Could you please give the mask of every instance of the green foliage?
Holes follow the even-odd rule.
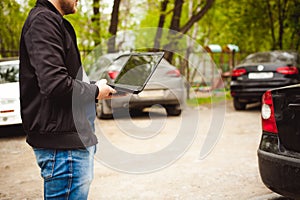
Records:
[[[104,14],[103,10],[107,8],[107,4],[100,1],[100,11],[99,22],[96,21],[92,21],[93,14],[92,11],[92,4],[91,0],[88,1],[85,1],[78,5],[78,9],[77,13],[65,16],[64,16],[73,26],[75,30],[77,36],[77,40],[79,49],[83,52],[83,57],[85,57],[89,52],[95,48],[95,41],[99,41],[100,45],[98,49],[106,48],[106,42],[109,36],[108,32],[109,20],[109,14]],[[96,29],[100,32],[95,35],[95,29]],[[97,27],[99,23],[101,28]]]
[[[202,43],[211,44],[219,44],[222,46],[226,44],[236,44],[244,52],[249,52],[264,51],[274,49],[280,49],[279,45],[279,17],[278,13],[283,11],[279,9],[279,2],[282,6],[284,0],[267,0],[263,1],[251,0],[216,0],[214,6],[207,14],[204,19],[199,22],[201,29],[201,37],[197,39]],[[299,39],[299,24],[300,8],[299,4],[296,4],[297,0],[287,0],[287,12],[288,16],[284,17],[283,49],[299,49],[299,45],[295,45]],[[274,26],[273,28],[275,36],[275,42],[272,38],[272,31],[269,13],[267,11],[267,2],[269,2],[271,6],[271,13]]]
[[[19,45],[19,39],[21,31],[22,26],[24,22],[24,19],[25,13],[21,11],[20,6],[15,0],[1,0],[0,3],[0,27],[1,25],[0,34],[0,57],[7,56],[12,56],[16,55]]]
[[[84,13],[82,10],[82,6],[79,6],[78,8],[78,12],[74,14],[65,16],[65,17],[73,26],[76,32],[78,45],[80,49],[89,49],[93,47],[93,40],[91,32],[90,34],[91,27],[92,27],[90,18],[88,15],[88,13]]]
[[[300,7],[299,0],[266,0],[262,1],[254,0],[216,0],[213,6],[198,23],[198,29],[196,35],[192,34],[194,30],[190,30],[187,35],[191,36],[194,35],[198,43],[204,46],[210,44],[218,44],[222,46],[229,44],[234,44],[238,46],[241,52],[248,53],[273,49],[279,49],[282,41],[282,49],[295,49],[300,51]],[[107,41],[110,36],[108,30],[110,19],[110,9],[107,9],[108,3],[103,0],[100,1],[100,23],[99,34],[94,34],[94,30],[98,25],[92,22],[92,0],[80,1],[79,10],[76,14],[65,17],[74,25],[78,40],[79,49],[88,51],[94,48],[95,41],[100,40],[100,49],[106,49]],[[7,56],[12,56],[12,54],[4,54],[4,50],[13,50],[18,51],[20,34],[22,26],[27,16],[28,11],[34,6],[36,0],[23,0],[22,5],[18,4],[16,0],[0,0],[0,23],[1,27],[0,32],[0,57]],[[163,0],[145,0],[136,2],[132,0],[121,1],[118,29],[119,32],[133,30],[137,30],[151,27],[155,30],[158,24],[160,13],[160,4]],[[206,1],[192,0],[184,0],[180,23],[181,26],[188,21],[190,16],[190,4],[193,3],[192,9],[194,14],[200,8],[204,7],[198,3],[202,4]],[[136,34],[136,42],[139,47],[148,46],[154,46],[155,31],[150,31],[140,34]],[[174,1],[169,1],[167,8],[165,22],[163,28],[169,28],[172,17],[172,9],[174,9]],[[280,33],[279,15],[283,12],[279,8],[286,2],[286,12],[282,19],[283,29],[283,34]],[[168,31],[163,31],[163,35],[161,43],[161,47],[168,43]],[[129,11],[133,7],[140,12],[133,14]],[[271,13],[267,13],[268,3],[271,7]],[[272,15],[273,27],[271,21],[270,14]],[[182,48],[186,47],[183,43]]]

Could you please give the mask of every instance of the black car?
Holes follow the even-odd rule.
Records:
[[[262,98],[262,108],[261,112],[262,122],[262,136],[258,152],[258,160],[260,175],[264,184],[273,191],[287,197],[298,199],[300,198],[300,84],[289,86],[282,88],[270,90],[265,93]]]
[[[262,95],[268,90],[273,88],[282,87],[290,85],[299,83],[300,81],[299,66],[300,68],[300,57],[298,53],[290,51],[272,51],[268,52],[260,52],[248,55],[241,63],[233,69],[231,76],[231,81],[230,85],[231,95],[233,98],[233,105],[236,110],[245,110],[247,105],[251,103],[260,102]]]

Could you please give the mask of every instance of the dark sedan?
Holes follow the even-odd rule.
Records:
[[[260,102],[262,95],[268,90],[273,88],[282,87],[290,85],[299,83],[300,81],[299,66],[300,68],[300,57],[298,53],[290,51],[271,51],[269,52],[260,52],[251,54],[244,59],[241,64],[235,67],[232,72],[232,76],[230,85],[231,95],[233,98],[233,105],[236,110],[245,110],[247,105],[251,103]]]
[[[262,136],[258,152],[258,157],[259,169],[262,180],[267,187],[273,191],[287,197],[298,199],[300,198],[300,120],[300,84],[289,86],[282,88],[270,90],[263,95],[262,102],[262,108],[261,112],[262,120]]]

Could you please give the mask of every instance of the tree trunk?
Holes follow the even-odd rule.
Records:
[[[168,38],[170,42],[166,45],[165,44],[165,48],[167,51],[165,53],[165,57],[171,64],[173,57],[174,51],[176,47],[176,36],[180,28],[180,21],[182,9],[183,4],[183,0],[175,0],[175,8],[174,6],[173,14],[170,26],[170,30],[168,36]]]
[[[180,26],[180,18],[182,9],[183,1],[184,0],[175,0],[175,7],[173,13],[173,15],[170,27],[169,37],[168,37],[170,42],[166,45],[165,44],[165,49],[169,50],[165,53],[165,58],[170,62],[172,62],[174,49],[176,48],[176,40],[180,39],[182,36],[182,34],[186,34],[192,27],[195,23],[199,21],[212,6],[215,0],[208,0],[204,1],[206,2],[203,8],[202,8],[197,12],[193,15],[192,15],[186,24],[181,27]],[[180,34],[177,33],[179,32]]]
[[[278,1],[278,19],[279,23],[278,38],[278,45],[280,49],[283,49],[283,42],[284,26],[284,22],[286,18],[287,4],[288,4],[287,0],[283,0],[283,2],[282,2],[279,0]]]
[[[169,2],[169,0],[165,0],[161,2],[161,5],[160,16],[157,30],[154,43],[154,49],[159,49],[160,47],[160,42],[162,35],[162,29],[164,25],[165,21],[166,13],[167,6]]]
[[[215,0],[206,0],[205,6],[203,8],[190,18],[188,22],[183,26],[182,27],[180,30],[180,32],[184,34],[188,32],[193,25],[195,23],[199,21],[208,11],[213,5],[213,4]]]
[[[100,0],[93,0],[93,15],[91,21],[92,19],[93,34],[93,38],[95,45],[96,46],[100,44],[101,43],[101,39],[100,30],[101,32],[100,23]]]
[[[267,6],[267,10],[269,18],[270,24],[269,24],[271,32],[272,42],[272,49],[275,49],[276,47],[276,40],[275,35],[274,24],[274,20],[273,18],[271,6],[269,1],[266,1]]]
[[[114,0],[113,10],[112,11],[110,24],[109,28],[109,32],[111,35],[111,36],[108,41],[108,53],[111,53],[116,51],[115,46],[115,42],[118,25],[119,18],[118,20],[119,13],[119,9],[121,0]]]

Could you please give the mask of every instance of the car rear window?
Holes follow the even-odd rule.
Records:
[[[17,63],[12,63],[0,62],[0,84],[12,82],[16,82],[19,81],[19,64]]]
[[[277,63],[281,62],[293,64],[298,64],[297,57],[297,55],[293,53],[285,52],[263,52],[259,53],[251,54],[250,55],[246,57],[243,61],[243,63],[263,63],[270,62]]]

